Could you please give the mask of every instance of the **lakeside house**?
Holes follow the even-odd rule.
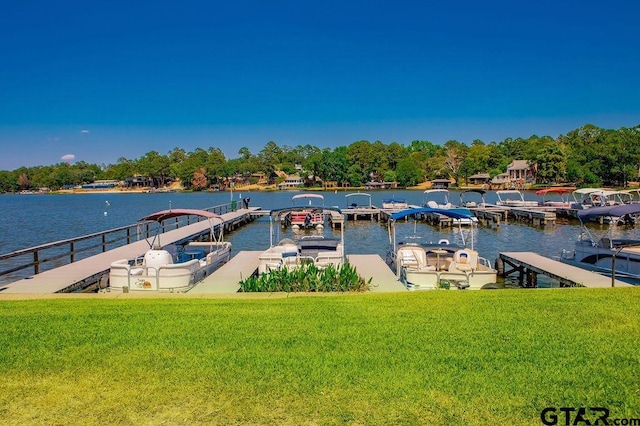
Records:
[[[431,181],[432,187],[434,189],[449,189],[449,188],[452,183],[450,179],[445,179],[441,178],[439,179],[435,179]]]
[[[537,169],[537,164],[530,165],[527,160],[513,160],[507,167],[507,171],[508,177],[510,182],[529,183],[535,182],[535,178]]]
[[[489,173],[478,173],[473,175],[472,175],[467,178],[467,183],[470,185],[477,185],[479,186],[487,184],[491,181],[491,178]]]
[[[304,186],[304,180],[298,175],[290,175],[292,176],[287,176],[284,181],[278,184],[278,189],[284,189],[299,188]]]
[[[535,183],[537,168],[537,164],[531,164],[526,160],[513,160],[507,167],[507,172],[496,175],[490,182],[491,187],[513,188],[523,188],[528,184]]]

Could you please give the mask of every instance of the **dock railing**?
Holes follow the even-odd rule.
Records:
[[[137,241],[151,238],[158,232],[162,233],[206,219],[195,216],[187,216],[165,221],[161,224],[159,231],[149,223],[139,223],[45,244],[23,249],[0,255],[0,284],[6,283],[37,274],[41,272],[86,258],[93,255]],[[220,215],[234,210],[231,202],[203,209]]]

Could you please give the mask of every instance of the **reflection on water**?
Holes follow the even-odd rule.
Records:
[[[239,204],[245,198],[250,198],[250,205],[270,209],[292,206],[291,198],[297,192],[245,192],[194,193],[112,194],[30,195],[0,195],[0,203],[5,219],[0,222],[0,254],[38,245],[133,224],[140,218],[153,212],[170,208],[207,208],[234,200]],[[493,262],[501,251],[530,251],[556,259],[563,249],[571,250],[581,231],[578,221],[560,219],[555,227],[537,228],[510,221],[496,228],[479,227],[472,235],[460,235],[459,228],[447,228],[439,229],[425,223],[399,223],[397,229],[398,238],[417,234],[427,241],[437,241],[443,238],[459,243],[464,236],[467,245],[473,244],[482,256]],[[374,221],[348,221],[345,230],[345,250],[347,254],[379,254],[384,260],[389,244],[389,237],[385,224]],[[231,242],[233,253],[245,250],[263,250],[269,247],[269,220],[265,217],[227,235],[226,239]],[[404,198],[409,204],[420,205],[423,201],[423,191],[398,190],[394,191],[370,191],[373,206],[380,206],[384,198]],[[326,206],[347,207],[346,192],[323,192]],[[618,226],[614,231],[615,237],[640,238],[638,229]],[[588,228],[595,238],[601,237],[609,230],[609,226],[592,224]],[[324,232],[326,236],[340,237],[340,231],[326,226]],[[458,203],[460,192],[452,191],[449,200],[453,203]],[[488,192],[485,199],[489,203],[495,202],[495,192]],[[525,199],[535,199],[533,192],[527,192]],[[279,237],[287,236],[288,230]]]

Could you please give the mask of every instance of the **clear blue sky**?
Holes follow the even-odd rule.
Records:
[[[469,144],[474,139],[499,142],[508,137],[557,136],[588,123],[609,129],[640,125],[640,38],[638,1],[426,1],[182,1],[22,1],[4,2],[0,17],[0,170],[59,163],[65,153],[88,163],[111,164],[121,157],[135,159],[154,149],[163,155],[177,146],[186,150],[219,146],[230,159],[245,145],[256,155],[268,141],[291,146],[310,144],[325,148],[346,145],[361,139],[408,144],[413,140],[428,140],[438,144],[453,139]]]

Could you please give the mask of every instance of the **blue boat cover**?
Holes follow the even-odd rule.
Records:
[[[446,209],[432,208],[423,207],[419,208],[416,208],[404,210],[393,214],[389,217],[393,220],[396,220],[412,215],[420,213],[436,213],[440,214],[456,219],[469,219],[473,218],[473,216],[463,211],[467,209]]]
[[[640,213],[640,203],[633,203],[629,204],[626,204],[610,206],[597,207],[593,207],[581,210],[579,210],[577,214],[579,219],[590,219],[602,217],[620,217],[625,215],[636,214]]]

